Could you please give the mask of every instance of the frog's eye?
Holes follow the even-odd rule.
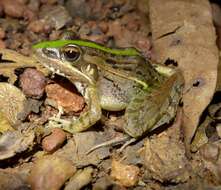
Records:
[[[65,60],[73,62],[79,60],[79,59],[81,55],[81,49],[79,47],[72,45],[67,45],[69,46],[64,46],[66,47],[62,48],[62,53],[63,57]]]

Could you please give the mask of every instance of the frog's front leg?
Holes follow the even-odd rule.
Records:
[[[91,126],[95,124],[101,117],[101,108],[99,99],[97,91],[95,86],[91,86],[86,88],[84,94],[83,94],[88,107],[88,110],[80,115],[78,118],[74,118],[70,121],[60,119],[56,119],[56,122],[60,122],[61,124],[59,125],[57,125],[66,131],[67,131],[74,134],[75,133],[83,131],[87,129]]]
[[[183,81],[180,77],[180,73],[174,73],[160,85],[160,87],[149,92],[147,91],[142,91],[135,96],[131,101],[127,107],[125,111],[125,122],[124,129],[126,133],[135,138],[137,138],[141,136],[147,132],[152,130],[162,125],[163,124],[168,123],[175,117],[177,109],[180,99],[182,91]]]

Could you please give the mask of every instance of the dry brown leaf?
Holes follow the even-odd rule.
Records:
[[[20,189],[21,190],[21,189],[26,190],[24,189],[28,190],[29,188],[27,183],[17,174],[1,169],[0,172],[0,188],[6,190],[13,190],[18,189],[16,190]]]
[[[157,57],[157,61],[162,63],[169,59],[177,61],[179,67],[183,72],[185,80],[185,86],[183,98],[184,104],[184,119],[185,141],[187,145],[190,143],[198,124],[200,115],[209,103],[214,93],[217,77],[218,51],[215,43],[216,39],[215,32],[212,22],[212,18],[210,5],[207,0],[167,0],[166,2],[163,0],[150,0],[150,15],[152,26],[153,42]]]
[[[48,74],[48,70],[44,68],[43,67],[42,65],[38,63],[34,57],[30,57],[24,56],[20,54],[15,51],[7,49],[0,49],[0,75],[2,75],[9,78],[9,81],[7,82],[13,83],[17,80],[17,76],[15,74],[15,70],[21,68],[34,67],[41,71],[45,74]]]
[[[55,152],[54,154],[58,156],[61,156],[73,161],[74,164],[78,167],[78,166],[97,165],[110,155],[109,147],[103,147],[95,150],[89,153],[88,152],[91,148],[99,144],[107,141],[108,139],[107,135],[98,132],[92,131],[86,131],[82,133],[77,133],[73,135],[73,140],[69,139],[66,145]]]
[[[177,115],[175,122],[166,130],[158,135],[156,135],[151,138],[146,138],[145,140],[144,147],[141,152],[141,157],[143,160],[143,164],[146,168],[149,177],[161,182],[166,182],[177,183],[184,182],[188,180],[191,173],[190,166],[187,159],[185,155],[185,149],[184,144],[180,141],[181,135],[181,124],[183,113],[181,109],[179,109]]]
[[[218,66],[218,70],[217,74],[218,72],[217,80],[216,91],[221,91],[221,55],[220,54],[221,54],[219,51],[219,60]]]

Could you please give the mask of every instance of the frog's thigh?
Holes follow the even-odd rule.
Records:
[[[125,111],[125,117],[126,123],[124,129],[129,135],[136,138],[143,135],[144,133],[154,129],[165,123],[169,123],[174,116],[175,116],[179,101],[181,96],[183,82],[182,84],[179,74],[174,74],[166,80],[159,88],[154,90],[150,93],[142,91],[133,98],[127,107]]]
[[[131,101],[126,108],[124,118],[125,116],[125,124],[124,129],[126,133],[135,138],[142,136],[147,131],[151,130],[157,121],[159,116],[157,113],[159,111],[160,107],[159,102],[154,101],[152,96],[148,93],[144,92],[137,94]]]

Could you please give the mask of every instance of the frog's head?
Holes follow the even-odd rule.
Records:
[[[81,45],[75,44],[73,40],[57,40],[59,41],[54,41],[42,42],[35,45],[33,47],[35,51],[35,54],[38,60],[49,69],[54,73],[64,76],[72,81],[78,81],[83,82],[89,84],[95,84],[95,82],[97,78],[97,69],[96,65],[90,64],[87,60],[89,59],[85,59],[86,53],[85,49],[80,46]]]
[[[63,40],[48,41],[42,42],[35,45],[33,47],[35,50],[37,57],[40,61],[44,65],[54,72],[60,75],[63,75],[68,78],[72,81],[77,81],[84,82],[90,84],[95,84],[97,77],[97,67],[104,67],[103,63],[110,59],[113,62],[119,62],[136,63],[143,59],[139,51],[134,48],[114,49],[103,46],[94,42],[82,40],[77,40],[61,39]]]

